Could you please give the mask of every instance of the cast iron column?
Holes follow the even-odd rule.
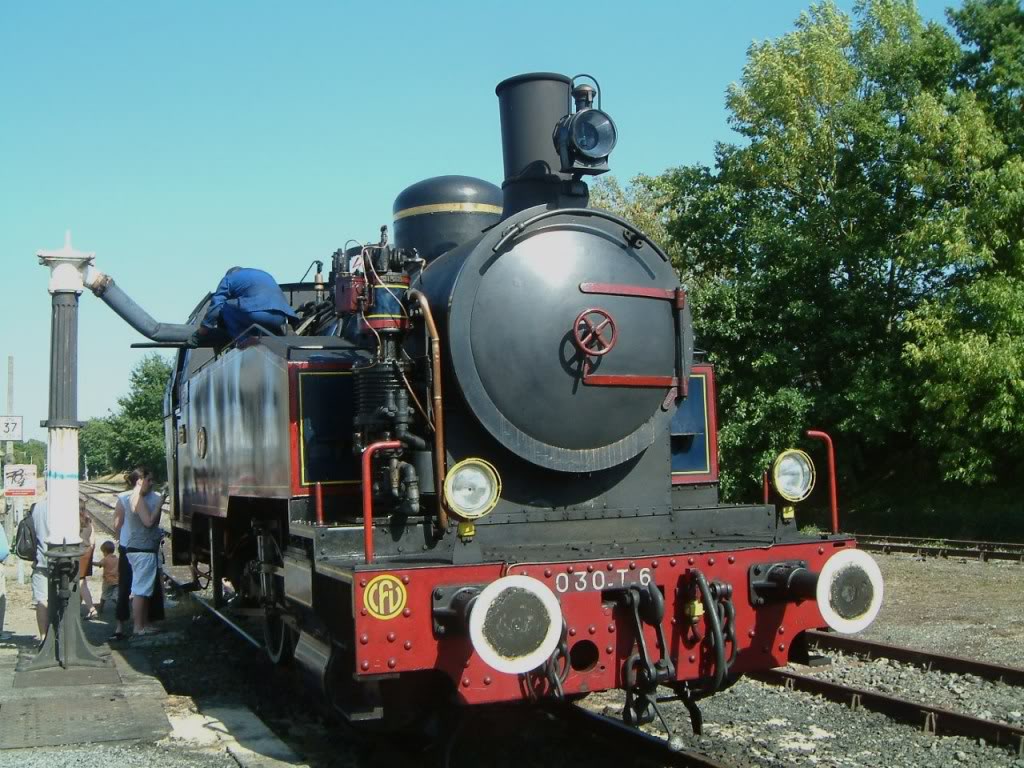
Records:
[[[79,522],[78,447],[77,390],[77,355],[78,301],[84,286],[85,274],[95,255],[74,251],[68,231],[63,250],[36,252],[40,263],[51,268],[49,288],[52,299],[49,417],[42,425],[48,428],[47,514],[48,532],[46,551],[49,574],[49,606],[50,626],[40,650],[26,669],[43,669],[52,667],[103,666],[106,662],[96,655],[85,638],[81,622],[79,583],[79,561],[84,551]]]

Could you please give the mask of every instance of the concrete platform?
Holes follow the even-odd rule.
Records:
[[[115,741],[156,741],[171,733],[171,725],[164,711],[165,691],[150,669],[148,661],[141,652],[113,651],[103,645],[97,649],[107,664],[100,668],[49,669],[25,672],[24,667],[35,656],[35,638],[16,635],[14,643],[0,649],[0,749],[6,749]],[[96,626],[90,634],[98,634]]]
[[[107,744],[116,752],[118,742],[132,744],[141,749],[174,749],[174,754],[187,762],[190,755],[195,756],[199,764],[249,768],[280,768],[303,765],[301,758],[246,707],[220,701],[202,702],[167,694],[152,665],[186,641],[180,622],[189,620],[188,614],[162,624],[164,632],[111,648],[107,641],[114,628],[112,606],[99,621],[83,621],[84,632],[95,653],[106,662],[103,667],[55,668],[31,671],[25,667],[35,657],[38,641],[30,583],[17,583],[17,561],[13,555],[0,568],[0,577],[6,577],[6,605],[1,629],[13,635],[0,641],[0,751],[12,758],[21,750],[61,755],[69,759],[83,749],[94,755]],[[98,597],[101,587],[99,577],[91,578],[93,595]],[[30,575],[30,564],[25,563],[25,577]],[[162,664],[174,663],[165,657]]]

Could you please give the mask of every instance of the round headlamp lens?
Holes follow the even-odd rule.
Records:
[[[497,503],[500,493],[500,481],[494,467],[482,459],[468,459],[461,462],[451,469],[445,481],[444,487],[446,500],[450,508],[462,518],[471,520],[480,518],[490,512]]]
[[[579,153],[590,159],[600,159],[608,156],[614,148],[617,140],[617,132],[614,124],[610,117],[601,110],[593,109],[587,109],[577,113],[573,118],[570,130],[573,144]]]
[[[778,457],[774,464],[772,473],[774,486],[778,493],[787,501],[796,502],[804,500],[810,493],[814,485],[815,474],[813,464],[809,456],[805,452],[793,449],[785,451]]]

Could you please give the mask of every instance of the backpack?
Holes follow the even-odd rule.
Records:
[[[38,542],[32,517],[32,510],[30,509],[19,523],[16,532],[14,549],[19,558],[28,561],[36,562]]]

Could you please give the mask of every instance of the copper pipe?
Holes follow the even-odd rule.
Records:
[[[362,496],[362,505],[364,536],[364,553],[365,559],[368,564],[373,562],[374,555],[373,534],[373,495],[372,458],[377,451],[387,449],[399,449],[403,447],[401,442],[394,440],[375,442],[364,449],[361,460]]]
[[[763,502],[766,506],[769,502],[769,474],[767,470],[763,474]]]
[[[416,301],[423,313],[430,338],[431,350],[434,421],[434,450],[435,492],[437,499],[437,529],[443,533],[448,528],[448,515],[445,509],[443,489],[446,472],[446,459],[444,435],[441,352],[439,336],[426,296],[417,290],[410,290],[406,295],[412,300]]]
[[[314,487],[315,516],[316,524],[320,526],[324,525],[323,504],[322,482],[317,482]]]

